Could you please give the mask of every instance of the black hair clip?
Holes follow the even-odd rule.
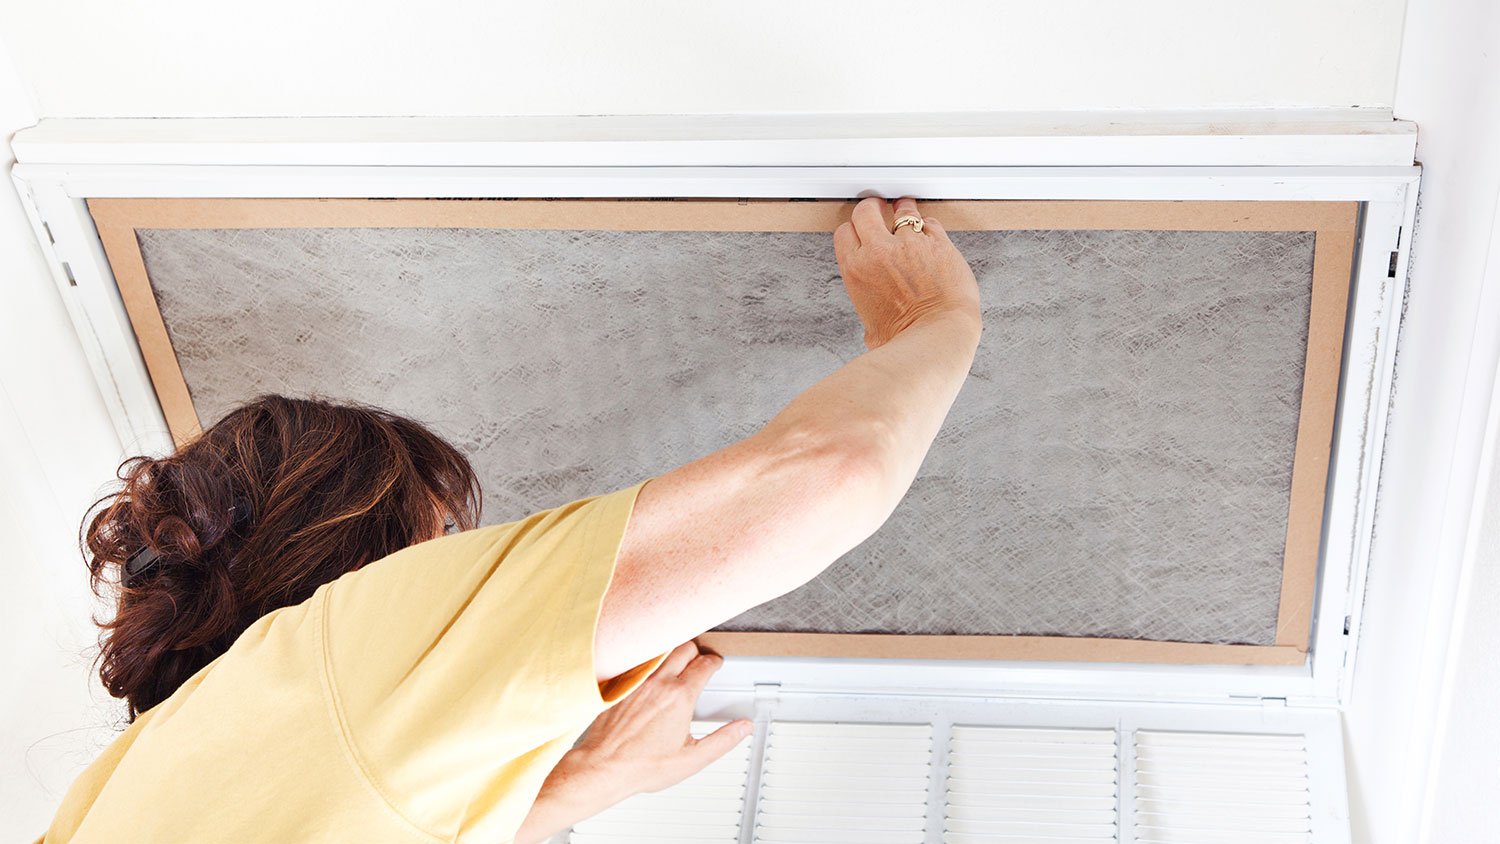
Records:
[[[161,555],[149,546],[143,546],[128,557],[125,562],[124,569],[124,583],[128,586],[144,572],[155,566],[161,560]]]
[[[163,557],[147,544],[134,552],[126,559],[123,569],[123,577],[124,585],[129,586],[144,573],[155,567]],[[231,530],[238,530],[247,519],[250,509],[241,502],[237,502],[228,511],[232,518]]]

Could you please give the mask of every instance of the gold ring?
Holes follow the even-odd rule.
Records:
[[[914,232],[919,233],[923,231],[924,224],[923,220],[920,216],[907,214],[897,218],[892,229],[893,233],[897,232],[904,226],[911,226]]]

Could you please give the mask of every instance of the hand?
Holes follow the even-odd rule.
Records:
[[[541,842],[551,835],[634,794],[665,789],[701,771],[751,734],[753,727],[748,720],[736,720],[697,740],[688,733],[694,707],[704,687],[724,661],[717,654],[701,653],[693,641],[674,648],[659,668],[635,691],[598,717],[572,751],[565,754],[548,778],[515,840],[519,842]]]
[[[699,740],[688,734],[694,707],[709,679],[721,666],[724,660],[716,654],[700,652],[696,644],[690,641],[674,649],[660,666],[637,690],[598,717],[571,753],[573,764],[608,770],[633,786],[635,792],[662,790],[694,775],[729,751],[752,732],[752,723],[743,719],[731,722]]]
[[[851,300],[866,329],[864,340],[868,348],[875,349],[918,321],[935,314],[958,314],[979,328],[979,294],[974,274],[937,219],[924,217],[924,231],[917,233],[909,225],[892,234],[884,217],[885,200],[868,197],[855,206],[851,221],[843,223],[834,233],[835,253]],[[894,216],[920,215],[915,200],[906,197],[895,202]]]

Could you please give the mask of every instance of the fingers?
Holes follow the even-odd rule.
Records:
[[[680,672],[680,679],[693,691],[695,696],[701,692],[711,678],[723,665],[723,658],[716,654],[708,653],[701,653]]]
[[[855,237],[855,247],[881,241],[885,237],[906,237],[920,233],[910,226],[904,226],[894,232],[891,231],[884,215],[885,201],[871,196],[859,202],[852,213],[850,226]],[[910,215],[923,219],[924,230],[932,218],[923,217],[915,198],[903,197],[894,202],[894,219]],[[841,236],[835,231],[835,255],[841,254],[840,245]],[[844,254],[851,251],[846,245]],[[847,235],[842,238],[847,243]]]
[[[693,754],[698,758],[700,770],[730,751],[753,732],[753,723],[747,720],[741,719],[729,723],[702,738],[692,742]]]
[[[942,224],[935,217],[924,217],[924,233],[929,234],[938,240],[948,245],[952,245],[951,239]]]
[[[680,675],[684,669],[700,654],[695,641],[688,641],[676,647],[665,659],[655,673],[668,677],[674,677]]]
[[[907,215],[921,217],[916,201],[909,197],[904,197],[895,201],[895,216],[897,220]],[[913,226],[903,226],[895,231],[896,237],[904,237],[919,234]]]
[[[851,215],[851,221],[861,245],[867,245],[892,236],[884,215],[885,201],[875,197],[869,197],[857,203]]]

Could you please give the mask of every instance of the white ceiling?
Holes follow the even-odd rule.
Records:
[[[431,4],[373,0],[357,5],[282,0],[230,6],[187,0],[126,4],[104,0],[8,0],[1,35],[35,94],[41,117],[296,116],[453,116],[541,114],[845,113],[1113,109],[1390,107],[1395,86],[1404,0],[1261,0],[1231,3],[1167,0],[1110,3],[1093,0],[959,0],[947,4],[868,0],[783,4],[667,0],[649,5],[587,0],[524,4],[468,0]]]

